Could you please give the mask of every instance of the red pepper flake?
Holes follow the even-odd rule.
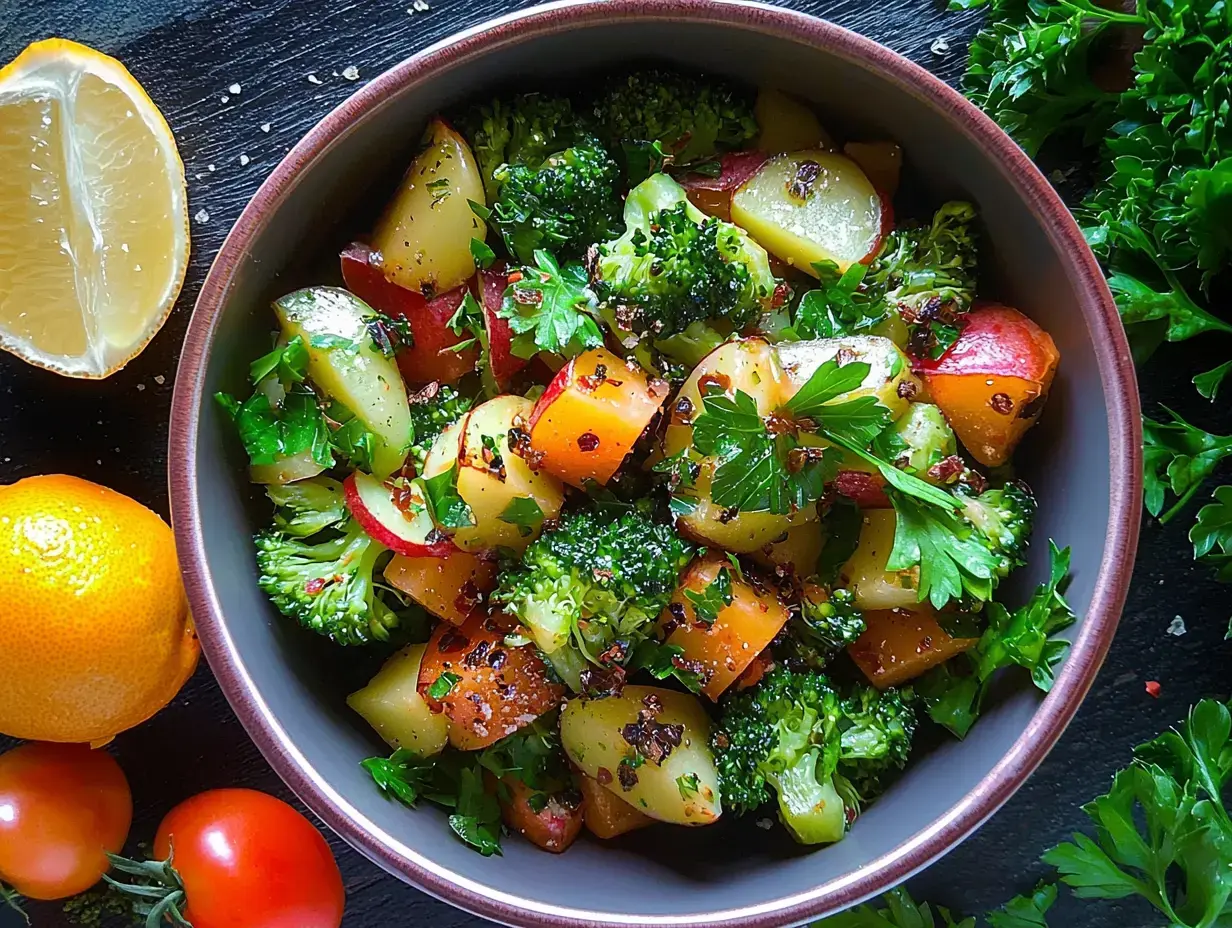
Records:
[[[309,595],[317,595],[324,589],[327,584],[327,580],[320,578],[315,578],[305,583],[305,592]]]
[[[1153,698],[1159,698],[1161,690],[1161,684],[1157,681],[1152,680],[1145,683],[1145,691]]]
[[[586,454],[592,452],[599,448],[600,442],[598,436],[591,432],[586,432],[578,437],[577,442],[579,449]]]
[[[514,271],[507,276],[507,283],[511,285],[520,282],[523,278],[521,271]]]
[[[990,400],[989,404],[995,412],[1004,415],[1010,414],[1013,410],[1013,402],[1010,396],[1002,391],[993,395]]]

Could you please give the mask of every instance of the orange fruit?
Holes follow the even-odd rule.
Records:
[[[174,697],[196,666],[199,649],[177,563],[171,529],[157,514],[123,494],[75,477],[59,475],[27,478],[0,488],[0,733],[30,740],[101,743],[154,715]]]

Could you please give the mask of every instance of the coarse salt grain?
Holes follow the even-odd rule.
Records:
[[[427,11],[431,8],[426,0],[414,0],[413,7],[417,12],[423,12]]]
[[[238,159],[241,166],[247,166],[250,162],[250,158],[245,154],[241,154]]]
[[[311,73],[307,75],[307,80],[311,83],[315,85],[319,85],[323,83],[315,74]]]
[[[951,50],[948,40],[943,35],[932,42],[930,46],[930,50],[934,55],[941,56],[945,56],[949,54]]]
[[[136,384],[136,389],[140,392],[144,391],[146,388],[144,384],[140,383]]]
[[[166,379],[164,375],[159,374],[154,376],[154,380],[156,384],[161,385],[165,384]]]
[[[268,133],[271,129],[271,124],[267,122],[262,124],[260,128],[263,133]]]
[[[220,102],[224,104],[228,103],[230,101],[230,97],[226,95],[222,95],[220,98]]]
[[[1185,623],[1182,617],[1177,615],[1172,620],[1167,630],[1168,634],[1178,637],[1185,635],[1187,631]]]
[[[232,83],[228,88],[229,93],[233,95],[239,95],[241,92],[241,85],[238,83]]]
[[[209,172],[214,172],[216,168],[215,164],[211,163],[207,165],[207,168]]]
[[[201,223],[209,222],[210,215],[207,210],[201,209],[195,214],[194,219]]]
[[[358,80],[360,76],[358,68],[353,65],[345,67],[341,76],[348,81],[353,81]]]

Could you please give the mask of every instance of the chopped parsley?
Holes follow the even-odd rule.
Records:
[[[697,591],[689,589],[684,590],[684,596],[691,606],[697,619],[708,625],[713,624],[721,611],[731,605],[733,599],[731,575],[727,567],[723,566],[719,570],[714,580],[709,583],[703,591]]]

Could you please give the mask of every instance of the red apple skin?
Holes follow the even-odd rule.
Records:
[[[769,158],[766,153],[755,150],[724,153],[720,158],[721,171],[717,178],[701,174],[689,174],[681,180],[691,202],[701,211],[726,221],[731,221],[731,198],[736,189],[756,174]]]
[[[490,269],[479,271],[478,278],[480,303],[483,308],[489,343],[489,361],[492,375],[499,389],[506,389],[513,377],[527,364],[527,360],[513,355],[511,347],[513,333],[508,321],[498,315],[508,283],[507,273],[503,262],[497,262]]]
[[[854,501],[862,508],[882,509],[891,507],[891,502],[884,491],[885,482],[880,476],[860,471],[839,471],[831,485],[837,493]]]
[[[528,432],[533,430],[538,421],[555,399],[564,393],[573,379],[574,360],[572,358],[565,366],[560,369],[548,384],[533,408],[526,427]]]
[[[453,383],[474,369],[479,356],[477,346],[472,346],[457,352],[445,350],[464,340],[449,329],[448,324],[467,293],[466,284],[428,300],[421,294],[401,287],[386,280],[381,269],[379,254],[363,243],[351,243],[340,255],[342,274],[346,287],[375,310],[393,318],[404,318],[409,321],[415,345],[398,351],[397,362],[407,384],[420,385],[432,382]]]
[[[880,203],[880,228],[878,240],[872,249],[858,263],[870,265],[880,252],[887,237],[894,228],[894,210],[891,196],[883,191],[879,191]]]
[[[963,317],[963,329],[956,343],[939,359],[924,358],[916,359],[913,366],[919,372],[925,374],[974,374],[1015,377],[1039,383],[1050,383],[1059,359],[1059,353],[1050,335],[1032,320],[1014,308],[994,303],[985,303],[975,307]]]
[[[364,530],[375,540],[396,553],[414,557],[445,557],[457,550],[452,541],[446,538],[436,542],[417,544],[395,534],[389,529],[364,505],[355,482],[354,474],[350,474],[343,483],[345,502],[350,513]]]

